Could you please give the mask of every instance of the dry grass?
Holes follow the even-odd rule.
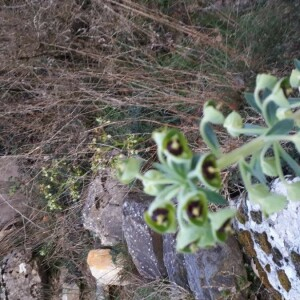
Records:
[[[142,155],[148,148],[152,154],[152,144],[149,140],[151,131],[155,128],[167,125],[179,128],[189,135],[192,148],[197,151],[206,149],[198,135],[198,124],[202,106],[207,99],[215,99],[227,109],[238,109],[241,104],[240,92],[253,78],[253,70],[263,69],[264,55],[260,60],[253,53],[257,48],[257,37],[264,26],[263,15],[273,4],[268,0],[254,20],[259,25],[257,31],[249,32],[249,27],[252,23],[253,7],[241,15],[235,10],[207,10],[196,1],[171,1],[63,0],[40,1],[28,0],[1,0],[0,7],[0,154],[19,158],[24,171],[30,175],[26,188],[32,199],[33,213],[19,226],[1,241],[0,258],[13,247],[21,245],[39,252],[43,249],[48,251],[42,260],[46,268],[68,263],[80,280],[86,279],[85,255],[94,242],[80,226],[80,213],[83,203],[79,201],[58,213],[49,213],[45,208],[45,202],[36,189],[36,184],[41,182],[41,167],[52,168],[54,161],[66,160],[85,169],[83,188],[93,174],[90,169],[94,155],[93,138],[98,139],[108,149],[119,148],[126,151],[124,140],[133,133],[142,138],[137,150]],[[159,289],[169,295],[173,290],[172,285],[157,283]],[[231,144],[220,130],[221,141],[225,151],[230,150]],[[102,142],[101,137],[108,134],[112,136],[112,142]],[[151,293],[143,299],[156,299]]]

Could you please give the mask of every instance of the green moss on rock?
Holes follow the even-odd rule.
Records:
[[[236,218],[241,224],[244,224],[249,221],[249,218],[247,214],[247,206],[245,204],[244,199],[239,206],[237,211]]]
[[[298,252],[292,251],[291,254],[291,259],[295,267],[296,271],[298,277],[300,277],[300,254],[296,253]]]
[[[256,242],[266,254],[271,254],[272,250],[272,247],[268,239],[266,232],[261,233],[255,232],[254,233],[254,237]]]
[[[279,270],[278,272],[277,270],[277,275],[280,282],[283,288],[284,288],[288,293],[291,288],[291,284],[284,270]]]
[[[250,232],[245,230],[243,230],[238,233],[238,240],[243,247],[246,254],[251,257],[255,257],[256,256],[256,252],[254,248],[254,245]]]
[[[262,215],[261,211],[250,211],[250,213],[252,220],[258,224],[261,224],[262,222]]]

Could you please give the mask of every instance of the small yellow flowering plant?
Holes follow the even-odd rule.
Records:
[[[259,204],[263,213],[267,216],[284,208],[287,201],[286,197],[271,192],[267,184],[266,176],[279,177],[286,186],[288,199],[294,201],[300,200],[300,182],[288,183],[283,174],[282,163],[285,162],[294,172],[296,176],[300,176],[300,169],[298,163],[285,150],[282,146],[282,142],[292,142],[299,153],[300,149],[300,99],[290,96],[299,92],[300,82],[300,60],[295,60],[296,67],[289,78],[278,79],[274,76],[263,74],[257,76],[255,93],[246,93],[245,97],[250,106],[264,117],[265,125],[261,126],[244,123],[240,113],[233,111],[226,117],[218,109],[212,101],[206,103],[203,110],[203,117],[200,123],[200,132],[203,139],[209,147],[212,152],[205,154],[192,153],[184,134],[174,129],[165,129],[153,132],[153,138],[157,146],[157,154],[160,162],[154,164],[152,169],[142,174],[141,170],[143,159],[132,157],[122,160],[118,165],[118,177],[120,181],[127,184],[138,178],[143,182],[144,192],[155,197],[145,215],[145,222],[155,231],[161,233],[177,233],[177,250],[183,252],[193,252],[200,248],[212,246],[219,242],[224,242],[231,231],[231,220],[235,214],[235,210],[227,207],[221,208],[216,212],[210,212],[207,206],[211,203],[222,206],[228,203],[218,192],[222,186],[221,170],[227,169],[231,165],[238,163],[241,176],[250,199],[254,203]],[[236,137],[243,135],[255,137],[240,147],[228,153],[222,153],[217,137],[213,129],[214,124],[223,126],[231,136]]]

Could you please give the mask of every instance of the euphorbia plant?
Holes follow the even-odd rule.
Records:
[[[256,85],[254,93],[246,93],[245,97],[250,106],[262,116],[265,122],[263,126],[244,123],[240,114],[234,111],[225,117],[212,100],[206,103],[203,110],[203,117],[200,123],[200,134],[212,152],[204,154],[192,153],[184,134],[174,129],[164,129],[153,132],[153,138],[156,143],[159,162],[154,164],[153,169],[146,171],[143,175],[140,171],[142,163],[140,158],[131,158],[121,161],[118,166],[118,176],[121,182],[128,184],[136,178],[142,181],[145,193],[156,197],[145,214],[145,221],[155,231],[161,233],[177,233],[177,250],[184,252],[192,252],[201,247],[213,246],[219,242],[224,242],[231,229],[230,223],[235,214],[235,210],[230,208],[221,208],[216,212],[209,211],[208,205],[211,203],[222,206],[228,202],[218,193],[222,186],[221,171],[237,163],[245,187],[248,192],[250,201],[259,204],[263,213],[267,216],[284,208],[287,201],[286,197],[270,192],[265,176],[279,177],[286,186],[288,198],[293,201],[300,200],[300,182],[288,183],[283,174],[282,164],[286,163],[294,172],[296,176],[300,176],[300,167],[293,157],[287,153],[282,145],[283,142],[292,142],[299,153],[300,149],[300,99],[290,96],[299,92],[300,82],[300,61],[296,60],[294,69],[289,78],[278,79],[272,75],[262,74],[257,76]],[[228,153],[223,153],[212,125],[222,125],[233,138],[242,135],[252,136],[253,138],[240,147]]]

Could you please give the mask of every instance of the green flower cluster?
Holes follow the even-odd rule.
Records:
[[[155,231],[159,233],[175,233],[179,227],[177,243],[177,250],[183,252],[190,252],[202,247],[212,246],[219,242],[224,242],[231,228],[230,221],[236,212],[232,209],[221,209],[217,212],[210,212],[208,208],[209,202],[214,203],[218,205],[226,203],[225,199],[215,192],[221,188],[221,179],[220,172],[216,164],[216,157],[212,154],[200,155],[193,155],[183,134],[175,129],[165,129],[161,131],[153,133],[153,137],[157,145],[157,152],[160,162],[154,165],[155,169],[148,170],[144,174],[140,174],[140,170],[142,162],[141,159],[132,157],[119,164],[118,173],[118,178],[124,183],[130,183],[135,177],[142,181],[145,193],[156,197],[145,214],[145,220],[149,226]]]
[[[260,205],[261,209],[266,216],[279,211],[285,207],[287,200],[284,196],[276,194],[269,190],[266,177],[279,177],[286,186],[288,199],[292,201],[300,201],[300,182],[288,183],[284,177],[282,165],[287,164],[296,176],[300,176],[300,168],[297,162],[283,147],[282,142],[292,142],[299,153],[300,149],[300,98],[294,95],[299,94],[300,82],[300,61],[295,60],[296,67],[289,78],[278,79],[272,75],[262,74],[257,76],[256,87],[254,93],[246,93],[245,97],[250,106],[263,117],[266,125],[262,126],[244,123],[241,115],[234,111],[225,117],[212,100],[205,104],[200,125],[200,132],[203,139],[211,150],[208,154],[195,154],[190,150],[186,137],[180,131],[173,129],[165,129],[154,132],[152,136],[157,146],[157,155],[160,162],[153,165],[154,169],[148,170],[142,175],[140,171],[143,161],[139,158],[131,157],[120,162],[117,167],[120,181],[127,184],[136,178],[142,181],[144,188],[144,192],[155,197],[145,216],[146,223],[155,231],[161,233],[172,233],[177,232],[177,251],[191,252],[196,250],[200,247],[212,246],[219,242],[224,242],[231,229],[230,222],[235,213],[234,209],[226,208],[220,209],[216,212],[210,212],[208,208],[209,203],[220,205],[226,204],[226,200],[217,192],[222,188],[221,171],[238,162],[241,176],[249,196],[250,201]],[[252,140],[238,148],[228,153],[222,153],[214,127],[216,125],[223,126],[231,136],[236,138],[241,135],[254,136]]]

